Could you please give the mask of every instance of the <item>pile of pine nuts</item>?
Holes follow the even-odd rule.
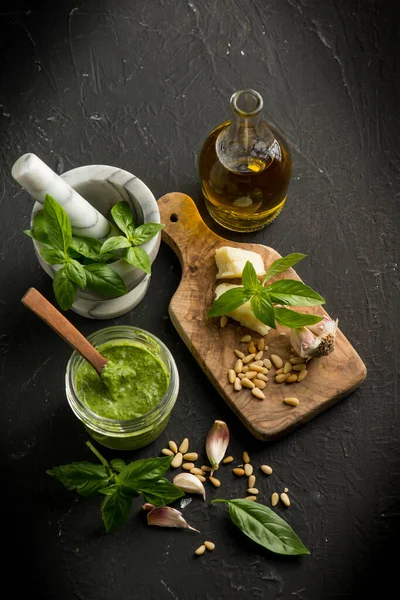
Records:
[[[276,368],[274,379],[276,383],[291,383],[303,381],[308,374],[305,359],[299,356],[291,355],[289,361],[284,362],[281,357],[275,354],[271,354],[270,358],[264,358],[264,352],[269,348],[265,345],[264,338],[260,338],[256,345],[249,334],[241,338],[241,343],[248,344],[247,349],[247,353],[237,349],[233,350],[237,358],[233,366],[228,372],[228,382],[232,384],[235,391],[240,391],[244,387],[249,389],[254,397],[260,400],[266,399],[263,391],[269,379],[267,375],[274,366]],[[285,398],[284,402],[289,405],[293,406],[297,406],[300,401],[296,398]]]

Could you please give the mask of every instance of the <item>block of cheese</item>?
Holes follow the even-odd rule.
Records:
[[[262,257],[258,253],[233,247],[225,246],[216,250],[215,257],[218,270],[217,279],[228,279],[241,278],[243,270],[247,261],[250,261],[254,267],[258,276],[265,274],[265,269]]]
[[[250,306],[250,302],[248,302],[228,313],[227,316],[237,321],[242,325],[257,332],[263,336],[269,333],[270,327],[265,325],[259,320],[255,316],[252,311]],[[222,283],[216,287],[215,292],[216,299],[225,292],[233,288],[241,286],[230,284],[226,284]]]

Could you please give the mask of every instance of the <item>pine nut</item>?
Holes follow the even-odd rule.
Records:
[[[206,550],[206,546],[204,544],[195,550],[195,554],[199,556],[203,554]]]
[[[254,358],[255,357],[255,353],[250,353],[252,354],[248,354],[243,360],[243,363],[246,364],[250,363]]]
[[[252,339],[250,335],[246,335],[242,337],[240,341],[243,343],[248,343],[252,341]]]
[[[270,356],[272,362],[275,366],[278,369],[282,367],[283,367],[283,361],[278,355],[272,354],[271,357]]]
[[[262,360],[255,360],[257,361],[253,361],[249,366],[251,369],[252,367],[252,365],[262,367],[264,366]]]
[[[167,456],[173,456],[174,454],[174,452],[168,448],[165,448],[161,450],[162,454],[166,455]]]
[[[202,475],[198,474],[195,474],[195,475],[202,483],[206,482],[206,477]]]
[[[172,452],[176,454],[178,452],[178,448],[176,442],[175,442],[171,440],[168,444],[170,449],[172,450]]]
[[[253,466],[249,463],[245,463],[244,467],[245,475],[248,477],[252,475],[253,471]],[[251,486],[250,486],[248,487],[253,487]]]
[[[238,359],[235,364],[234,369],[236,373],[240,373],[241,372],[243,367],[243,363],[241,359]]]
[[[225,458],[224,458],[222,462],[225,464],[228,464],[234,461],[234,457],[233,456],[229,456]]]
[[[282,374],[278,374],[275,378],[275,380],[277,383],[281,383],[287,380],[288,375],[286,374],[280,373]]]
[[[305,358],[299,357],[294,357],[290,359],[290,363],[293,365],[301,364],[305,362]]]
[[[254,488],[249,488],[248,487],[247,492],[252,495],[256,495],[260,492],[259,491],[258,489],[253,487]]]
[[[284,493],[287,493],[289,490],[286,486],[284,489]]]
[[[255,486],[256,478],[253,474],[248,477],[248,486],[249,488],[253,488]]]
[[[245,356],[245,354],[239,350],[235,349],[234,352],[238,358],[243,359]]]
[[[245,472],[243,468],[235,467],[232,471],[234,474],[240,477],[245,475]]]
[[[264,394],[259,387],[254,387],[251,391],[254,396],[258,399],[261,400],[265,399],[265,395]]]
[[[283,368],[279,368],[281,369],[276,370],[275,375],[278,375],[283,373],[284,369]]]
[[[289,497],[284,491],[280,496],[281,500],[285,506],[289,507],[291,505]]]
[[[306,375],[307,377],[308,371],[306,370],[304,370],[300,372],[298,376],[298,382],[300,382],[305,379]]]
[[[233,384],[236,378],[236,371],[235,373],[234,369],[229,369],[228,373],[228,377],[229,383]]]
[[[297,364],[293,366],[293,370],[296,371],[301,371],[306,370],[306,366],[303,362],[302,364]]]
[[[249,371],[250,370],[249,366],[245,365],[243,368],[242,372],[245,373]]]
[[[252,389],[255,387],[253,382],[249,379],[245,377],[241,381],[241,385],[247,388]]]
[[[245,373],[244,373],[239,373],[237,376],[240,378],[238,379],[242,379],[247,376],[246,375]]]
[[[180,445],[179,448],[179,453],[180,451],[183,455],[188,452],[189,446],[189,440],[188,438],[184,438],[184,439]],[[185,456],[184,457],[185,459]]]
[[[263,389],[267,386],[266,385],[265,381],[263,381],[257,378],[254,378],[253,381],[254,384],[257,388],[262,390]]]
[[[296,398],[294,397],[284,398],[284,403],[285,403],[291,406],[296,406],[299,404],[299,400]]]
[[[182,468],[185,470],[190,471],[195,467],[194,463],[190,462],[186,462],[188,463],[183,463]]]
[[[257,349],[260,351],[264,351],[265,346],[265,342],[264,338],[260,338],[257,345]]]
[[[205,541],[204,544],[204,546],[208,549],[206,550],[213,551],[215,548],[215,544],[213,542],[209,541]]]
[[[286,383],[292,383],[297,381],[298,379],[298,378],[297,374],[293,374],[295,373],[291,374],[290,374],[287,376]]]
[[[252,495],[253,496],[248,496],[244,499],[246,500],[251,501],[256,501],[257,499],[257,497]]]
[[[243,462],[246,464],[250,463],[250,459],[249,455],[247,451],[244,451],[242,455]]]
[[[257,378],[259,380],[266,382],[268,381],[268,377],[262,373],[258,373]]]
[[[211,476],[210,475],[209,480],[216,488],[220,487],[221,483],[217,478]]]
[[[223,328],[226,326],[228,320],[226,316],[222,316],[220,320],[220,327]]]
[[[254,379],[258,374],[257,372],[253,370],[249,370],[245,375],[247,379]]]
[[[271,504],[273,507],[277,505],[279,501],[279,497],[278,493],[274,492],[271,496]]]
[[[190,452],[183,455],[183,458],[188,461],[196,461],[198,458],[198,453],[194,452]],[[182,452],[181,448],[180,451]]]
[[[264,474],[265,473],[267,475],[271,475],[273,471],[271,467],[268,465],[261,465],[261,467],[260,467]]]
[[[255,356],[255,358],[257,361],[261,359],[262,359],[263,355],[263,351],[259,351]]]
[[[178,452],[174,457],[171,463],[171,467],[174,468],[179,468],[182,464],[183,460],[183,456],[182,453]]]
[[[269,359],[265,359],[264,358],[263,363],[266,368],[270,369],[272,368],[272,364],[270,360]]]
[[[251,367],[250,365],[250,368],[258,373],[260,373],[267,374],[264,372],[268,372],[268,370],[264,367],[257,365],[256,366],[253,362]]]
[[[288,373],[292,370],[292,366],[290,362],[286,362],[284,365],[283,369],[283,373]]]
[[[211,472],[212,470],[212,468],[210,466],[206,465],[202,465],[201,468],[202,471],[207,472]]]
[[[240,391],[242,388],[241,379],[237,377],[235,380],[234,385],[234,390],[236,391]]]
[[[249,344],[248,349],[248,351],[250,354],[253,353],[255,354],[256,352],[256,348],[253,341],[252,340]]]
[[[194,467],[190,470],[190,474],[191,473],[195,475],[204,475],[204,470],[196,467]]]

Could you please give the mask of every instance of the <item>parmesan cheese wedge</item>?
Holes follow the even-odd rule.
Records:
[[[253,330],[264,336],[270,331],[270,327],[265,325],[259,320],[255,316],[252,312],[249,301],[238,308],[226,314],[229,317],[237,321],[243,326]],[[215,290],[216,299],[230,289],[241,286],[230,284],[226,284],[222,283],[217,286]]]
[[[225,246],[216,250],[215,255],[216,263],[218,268],[217,279],[228,279],[241,278],[243,270],[247,261],[252,263],[258,276],[265,274],[265,269],[262,257],[257,253],[239,248],[229,247]]]

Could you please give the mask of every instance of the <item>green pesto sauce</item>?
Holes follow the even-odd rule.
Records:
[[[84,361],[78,369],[75,379],[76,391],[81,401],[93,412],[101,417],[120,420],[127,420],[140,417],[151,411],[160,401],[166,393],[169,382],[169,378],[164,366],[158,358],[143,346],[126,340],[117,340],[100,345],[97,349],[108,361],[102,371],[101,378],[90,364]]]

